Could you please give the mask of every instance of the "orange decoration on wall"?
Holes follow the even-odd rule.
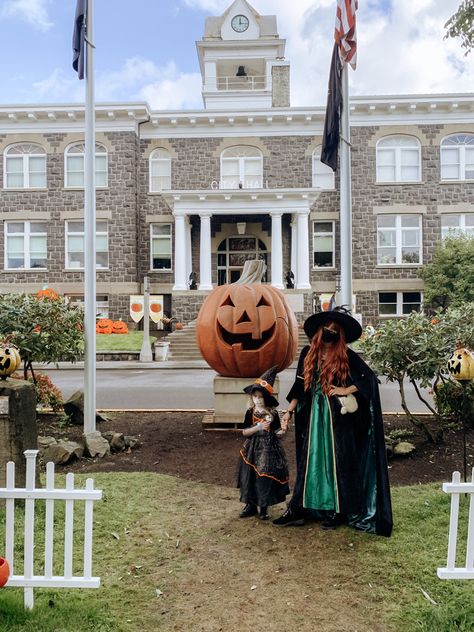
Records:
[[[156,303],[152,303],[151,305],[150,303],[150,310],[155,313],[159,313],[160,312],[162,308],[160,304]]]
[[[134,313],[135,312],[139,313],[138,312],[142,311],[143,307],[144,306],[138,303],[134,303],[131,305],[131,309]]]
[[[113,325],[113,321],[109,319],[101,319],[97,321],[96,326],[96,333],[101,334],[110,334],[112,333]]]
[[[42,299],[56,300],[60,297],[59,296],[55,291],[50,288],[46,288],[46,289],[41,290],[36,294],[37,298]]]
[[[259,376],[272,366],[277,365],[279,371],[288,367],[295,357],[297,351],[298,329],[296,318],[283,293],[271,286],[256,283],[244,285],[233,284],[220,286],[210,293],[204,302],[199,313],[196,326],[197,343],[204,358],[213,369],[223,376],[232,377],[252,377]]]
[[[120,320],[118,320],[113,322],[112,331],[113,334],[128,334],[129,332],[128,327],[126,323]]]

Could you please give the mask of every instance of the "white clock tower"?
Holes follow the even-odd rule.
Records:
[[[246,0],[235,0],[223,15],[206,19],[204,37],[196,43],[203,80],[203,87],[202,91],[205,108],[210,110],[227,109],[246,109],[280,107],[289,107],[289,63],[284,60],[286,40],[278,38],[276,16],[260,16]]]

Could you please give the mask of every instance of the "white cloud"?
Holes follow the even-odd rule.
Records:
[[[46,32],[53,26],[53,22],[49,19],[47,8],[51,0],[4,0],[3,5],[0,9],[0,19],[13,18],[19,18],[24,20],[34,27]]]
[[[72,103],[79,102],[84,100],[84,82],[80,81],[76,78],[66,78],[61,70],[54,69],[50,76],[45,79],[35,82],[29,100],[33,102],[62,102],[66,101]]]

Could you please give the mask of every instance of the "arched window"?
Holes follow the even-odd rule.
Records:
[[[171,159],[169,151],[163,148],[157,148],[150,154],[149,165],[149,180],[150,184],[149,188],[150,192],[156,192],[171,189]]]
[[[474,134],[457,134],[446,137],[441,143],[441,180],[474,180]]]
[[[84,188],[84,172],[85,142],[79,142],[67,147],[65,154],[65,187],[72,188]],[[107,150],[102,144],[96,143],[95,148],[95,174],[97,187],[108,187],[108,181]]]
[[[258,148],[250,146],[234,146],[223,151],[221,155],[221,178],[220,187],[224,189],[240,189],[263,188],[263,160],[261,151]]]
[[[235,235],[223,240],[219,245],[217,254],[218,258],[217,263],[218,285],[236,282],[240,277],[246,260],[251,259],[262,259],[267,265],[267,249],[263,241],[252,235]],[[263,282],[267,281],[266,273],[263,278]]]
[[[4,188],[46,188],[46,154],[44,149],[39,145],[32,143],[18,143],[7,148],[5,152],[5,161]]]
[[[421,146],[418,139],[411,136],[394,135],[380,139],[377,144],[376,155],[376,160],[377,182],[419,182],[421,179]]]
[[[335,189],[335,176],[333,170],[325,164],[321,162],[320,158],[321,154],[322,146],[318,146],[313,152],[312,157],[312,184],[313,188],[324,189]]]

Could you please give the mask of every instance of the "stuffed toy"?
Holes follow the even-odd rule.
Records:
[[[358,404],[356,398],[352,393],[346,396],[342,396],[338,397],[339,401],[341,405],[341,414],[351,413],[355,412],[358,408]]]

